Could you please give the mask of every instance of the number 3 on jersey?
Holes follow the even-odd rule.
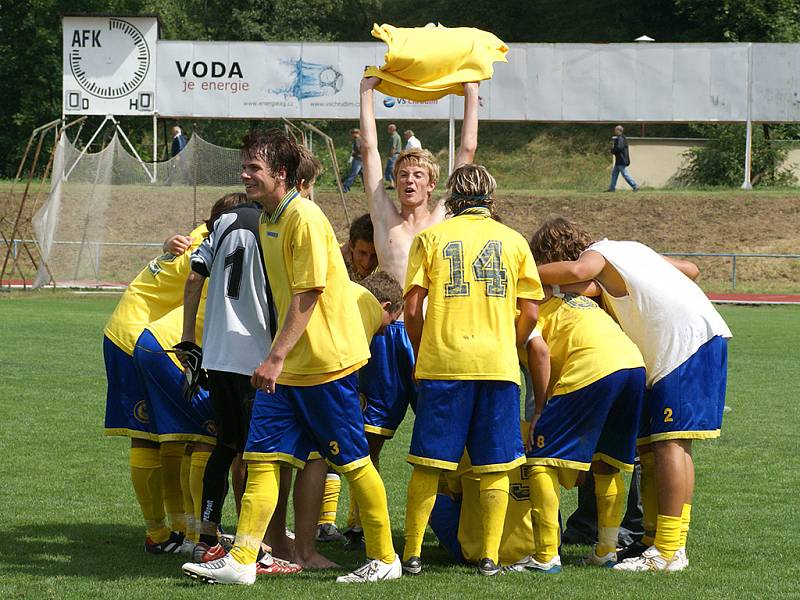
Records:
[[[489,240],[472,263],[472,273],[476,282],[486,282],[485,294],[490,297],[505,297],[507,292],[507,272],[502,263],[502,241]],[[445,285],[445,297],[461,297],[470,295],[470,283],[464,280],[464,265],[463,244],[459,239],[448,243],[443,250],[443,257],[450,262],[450,282]]]

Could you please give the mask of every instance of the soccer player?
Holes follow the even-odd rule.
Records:
[[[730,330],[700,288],[692,282],[698,271],[692,263],[663,257],[639,242],[605,240],[591,243],[591,237],[579,226],[564,219],[555,219],[542,226],[539,237],[549,248],[572,244],[581,252],[577,260],[550,263],[539,268],[544,283],[560,285],[594,280],[601,286],[603,303],[616,317],[621,327],[641,351],[647,371],[647,388],[638,441],[642,467],[642,492],[646,535],[656,526],[652,544],[640,557],[617,564],[614,569],[676,571],[687,567],[686,545],[694,484],[694,466],[691,452],[692,440],[714,438],[720,435],[724,404],[727,366],[727,338],[731,337]]]
[[[253,373],[252,382],[257,389],[244,459],[248,461],[248,478],[234,547],[226,557],[204,564],[185,563],[183,570],[188,576],[208,582],[251,584],[255,581],[255,564],[260,543],[278,501],[280,463],[302,467],[311,455],[321,454],[345,476],[359,505],[364,526],[368,563],[337,582],[364,582],[400,578],[401,564],[393,548],[385,488],[369,457],[357,389],[357,371],[369,358],[368,343],[363,330],[352,326],[360,317],[334,231],[319,207],[300,196],[294,188],[299,155],[296,144],[278,130],[262,134],[250,134],[243,145],[243,180],[250,197],[265,206],[260,225],[260,238],[264,251],[264,259],[278,311],[279,329],[267,357]]]
[[[340,246],[351,281],[358,282],[374,272],[378,266],[378,260],[374,242],[374,230],[370,214],[366,213],[353,220],[350,227],[348,241]]]
[[[181,454],[176,455],[170,447],[164,461],[167,472],[163,473],[159,445],[146,408],[145,393],[135,368],[132,357],[136,341],[146,326],[180,305],[183,300],[183,286],[190,270],[188,254],[165,253],[150,262],[129,285],[105,326],[103,351],[108,383],[104,434],[111,436],[128,436],[131,440],[130,465],[132,483],[146,524],[145,551],[152,553],[174,553],[180,551],[184,536],[168,528],[165,519],[163,481],[171,482],[180,481]],[[179,236],[181,241],[191,248],[198,246],[207,234],[207,222],[198,227],[187,237]],[[227,195],[217,201],[212,208],[209,221],[240,199],[235,195]],[[178,509],[176,505],[170,511],[177,515]],[[182,503],[179,512],[183,514]]]
[[[316,181],[322,171],[322,166],[318,158],[308,149],[303,146],[298,146],[300,154],[300,160],[297,172],[297,189],[301,196],[305,198],[313,199],[313,189]]]
[[[186,537],[182,549],[190,554],[198,540],[197,526],[199,522],[202,493],[202,479],[206,463],[215,442],[216,430],[207,390],[199,387],[189,400],[184,395],[185,378],[181,364],[171,349],[181,340],[184,307],[180,306],[147,326],[136,342],[133,358],[145,391],[148,411],[162,449],[162,462],[165,447],[173,447],[182,459],[179,481],[164,481],[164,487],[182,494],[182,500]],[[202,331],[205,297],[199,310],[198,331]],[[183,447],[185,441],[186,445],[185,454]],[[170,504],[165,497],[165,504]]]
[[[508,501],[509,482],[508,471],[525,463],[520,432],[519,395],[520,375],[516,347],[530,335],[536,320],[536,300],[544,297],[529,245],[518,233],[492,219],[496,182],[484,167],[467,164],[456,169],[448,180],[446,207],[453,217],[416,235],[411,249],[405,286],[405,322],[417,358],[415,375],[419,383],[416,417],[408,460],[414,467],[408,489],[403,569],[412,574],[422,572],[421,549],[423,536],[435,498],[440,470],[455,470],[466,447],[479,482],[483,534],[478,571],[485,576],[499,573],[499,548]],[[427,297],[427,311],[423,316],[423,302]],[[516,309],[521,313],[515,326]]]
[[[534,384],[535,408],[526,449],[530,471],[531,501],[536,552],[525,567],[553,574],[562,570],[558,553],[560,485],[571,490],[583,470],[594,472],[598,527],[598,544],[584,561],[588,565],[613,566],[616,562],[616,547],[625,499],[624,484],[620,470],[632,471],[636,450],[636,439],[645,383],[645,370],[641,353],[608,314],[590,298],[563,292],[556,285],[552,297],[541,304],[536,328],[527,342],[525,356]],[[569,245],[543,246],[537,232],[532,241],[533,254],[538,266],[566,258],[577,258],[580,251]]]

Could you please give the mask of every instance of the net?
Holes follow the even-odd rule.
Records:
[[[63,133],[56,148],[50,194],[47,201],[35,215],[32,223],[42,257],[58,286],[125,286],[150,259],[159,254],[163,241],[175,233],[187,234],[206,217],[212,204],[224,194],[241,191],[239,150],[216,146],[194,134],[180,155],[156,165],[141,162],[127,151],[117,134],[101,152],[83,154]],[[33,287],[48,284],[51,279],[46,267],[41,264]]]

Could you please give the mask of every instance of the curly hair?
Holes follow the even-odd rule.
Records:
[[[399,310],[403,305],[403,289],[399,282],[386,272],[379,270],[363,279],[359,283],[373,294],[380,303],[389,302],[390,306],[388,307],[387,312],[394,312]]]
[[[446,185],[448,195],[444,205],[450,214],[456,214],[465,209],[475,207],[484,207],[489,209],[494,218],[496,213],[494,196],[497,186],[495,179],[486,168],[480,165],[466,164],[455,169],[448,179]]]
[[[276,175],[283,169],[285,172],[287,188],[295,187],[297,183],[297,173],[300,162],[300,152],[297,143],[289,137],[280,129],[271,129],[265,132],[261,131],[250,132],[243,137],[240,150],[241,156],[248,159],[259,159],[264,161],[272,173]]]
[[[562,217],[556,217],[548,220],[540,226],[538,230],[532,235],[530,242],[532,253],[537,264],[545,264],[553,262],[577,260],[582,252],[593,243],[593,239],[588,232],[574,222]]]
[[[405,165],[410,165],[419,166],[426,170],[429,177],[429,181],[435,185],[438,183],[440,172],[438,163],[429,150],[414,148],[401,153],[395,163],[393,170],[393,176],[395,180],[401,167]]]
[[[362,240],[369,243],[374,243],[374,227],[369,213],[366,213],[353,220],[350,227],[349,234],[349,240],[351,244],[355,245],[358,240]]]

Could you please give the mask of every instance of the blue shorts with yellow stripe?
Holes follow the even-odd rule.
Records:
[[[122,436],[153,441],[157,440],[148,409],[145,392],[134,364],[133,358],[112,342],[109,338],[104,336],[103,350],[107,379],[107,392],[104,429],[104,434],[110,436]]]
[[[617,371],[573,392],[554,396],[549,399],[535,427],[533,439],[533,448],[527,454],[528,464],[557,466],[580,470],[589,470],[592,460],[600,460],[623,470],[632,471],[636,449],[636,438],[646,384],[645,368],[636,368]]]
[[[134,349],[133,360],[144,388],[151,421],[159,442],[198,442],[214,444],[216,429],[208,391],[199,388],[190,404],[184,399],[183,392],[184,373],[176,366],[150,331],[145,330],[138,339]]]
[[[638,443],[642,444],[673,439],[703,439],[714,438],[720,435],[725,403],[727,368],[727,339],[717,336],[707,342],[682,364],[646,391],[644,408],[640,427]]]
[[[357,386],[357,372],[339,379],[315,386],[290,386],[278,384],[273,395],[258,390],[255,397],[247,442],[243,456],[245,460],[262,461],[281,461],[302,468],[309,459],[323,457],[339,472],[346,472],[362,466],[370,460]]]
[[[505,381],[457,380],[420,380],[418,390],[417,409],[408,461],[412,464],[451,470],[456,469],[466,447],[475,473],[506,471],[525,462],[520,431],[520,392],[517,383]]]
[[[359,391],[364,402],[364,416],[365,430],[369,433],[391,438],[403,420],[409,405],[415,410],[416,404],[416,390],[413,379],[414,359],[413,349],[403,322],[397,321],[388,325],[384,334],[374,336],[370,345],[371,359],[359,372]]]

